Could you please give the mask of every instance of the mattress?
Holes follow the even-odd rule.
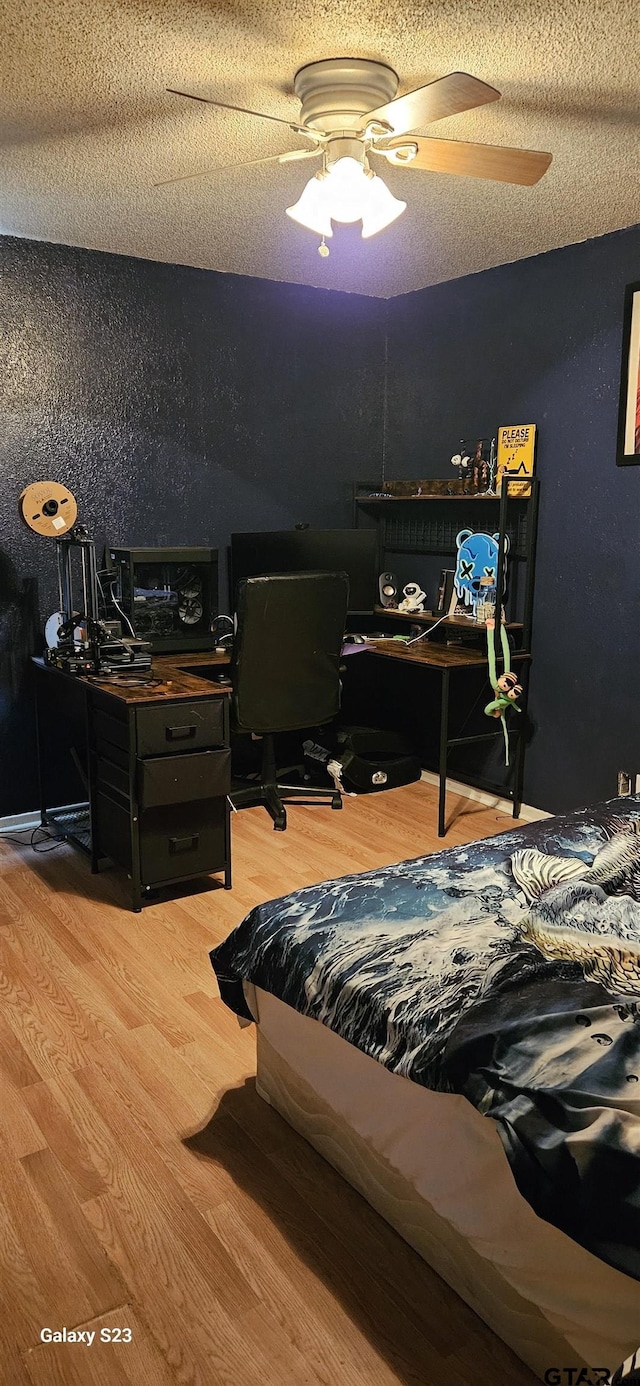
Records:
[[[510,1347],[542,1378],[549,1367],[614,1369],[637,1348],[640,1323],[640,1283],[603,1262],[537,1215],[517,1190],[496,1125],[479,1114],[463,1096],[433,1092],[389,1070],[316,1021],[301,1015],[266,991],[245,983],[246,1007],[258,1022],[258,1091],[367,1199]]]

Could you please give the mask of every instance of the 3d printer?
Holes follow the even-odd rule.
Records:
[[[50,481],[32,483],[21,494],[19,504],[21,517],[30,529],[41,536],[55,538],[59,606],[45,624],[45,662],[71,674],[108,675],[115,672],[149,670],[151,663],[150,644],[123,630],[120,623],[107,620],[99,608],[99,576],[96,563],[95,543],[83,525],[77,523],[77,504],[71,492],[61,483]]]

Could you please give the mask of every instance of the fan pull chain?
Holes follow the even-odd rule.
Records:
[[[327,258],[330,254],[330,248],[326,244],[324,235],[318,248],[318,254],[323,258]]]

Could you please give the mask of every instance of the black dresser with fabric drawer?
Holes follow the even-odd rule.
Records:
[[[168,658],[154,662],[155,683],[149,687],[125,687],[70,677],[37,661],[36,680],[42,823],[90,852],[93,871],[110,862],[124,869],[129,877],[134,911],[159,888],[176,887],[201,875],[223,873],[225,888],[231,887],[229,690],[210,681],[216,672],[214,656],[202,657],[203,678],[193,675],[194,655],[189,655],[189,674]],[[74,804],[77,819],[69,809],[73,788],[55,794],[49,749],[58,757],[66,751],[86,792],[86,803]],[[85,811],[84,831],[78,830],[83,807]],[[67,807],[56,808],[62,798]]]

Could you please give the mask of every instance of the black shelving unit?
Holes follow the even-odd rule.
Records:
[[[522,629],[521,649],[531,652],[531,641],[539,494],[539,480],[533,477],[529,483],[529,495],[513,494],[504,486],[500,494],[479,494],[398,495],[381,493],[374,483],[355,483],[353,493],[353,526],[359,528],[363,512],[374,520],[377,528],[381,568],[386,569],[388,555],[431,556],[453,561],[456,555],[456,536],[463,528],[499,533],[498,591],[502,583],[504,568],[504,538],[509,538],[508,565],[519,564],[517,587],[524,581],[521,623],[509,619],[509,589],[507,593],[507,618],[513,629],[518,624]],[[414,619],[420,623],[419,614]]]
[[[531,660],[532,628],[539,493],[539,480],[533,477],[527,484],[528,494],[514,494],[515,487],[503,486],[500,494],[424,493],[428,483],[414,483],[422,488],[414,494],[396,494],[391,490],[381,491],[379,484],[355,483],[353,495],[353,524],[357,529],[365,517],[377,527],[381,569],[392,568],[394,556],[407,555],[442,558],[444,566],[455,567],[457,534],[463,529],[498,534],[498,566],[496,592],[503,591],[505,538],[509,538],[507,589],[504,602],[506,622],[524,692],[520,702],[524,715],[528,699],[528,670]],[[509,793],[516,813],[521,803],[526,737],[526,716],[511,718],[511,728],[515,741],[511,787],[498,786],[475,776],[467,781],[480,788]],[[493,740],[502,733],[500,728],[468,736],[449,736],[448,717],[442,712],[439,763],[441,783],[440,806],[440,829],[444,830],[444,787],[448,752],[452,747]],[[392,609],[376,608],[376,619],[398,630],[399,624],[429,627],[437,618],[431,613],[405,615]],[[464,640],[483,636],[483,626],[473,621],[455,617],[443,620],[433,641],[451,639],[451,627],[456,626]],[[500,634],[496,625],[493,636],[498,668],[501,662]],[[442,698],[449,696],[449,671],[442,680]]]

